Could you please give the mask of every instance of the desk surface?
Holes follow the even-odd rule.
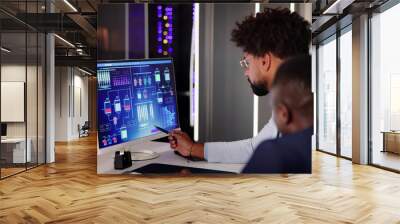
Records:
[[[114,154],[116,150],[112,150],[102,149],[98,151],[97,160],[97,174],[119,174],[126,173],[133,170],[144,166],[150,164],[155,163],[175,165],[189,167],[199,168],[240,173],[245,164],[235,164],[213,163],[209,163],[205,161],[190,161],[175,154],[170,147],[168,143],[156,142],[147,142],[132,146],[130,149],[131,152],[145,150],[150,150],[159,153],[159,157],[151,160],[143,161],[133,161],[133,166],[123,170],[114,170]]]

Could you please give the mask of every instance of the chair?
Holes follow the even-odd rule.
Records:
[[[87,137],[89,134],[90,124],[89,126],[89,121],[85,121],[84,125],[80,126],[78,123],[78,126],[79,138],[83,137]]]

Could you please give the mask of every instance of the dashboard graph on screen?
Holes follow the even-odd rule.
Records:
[[[97,66],[98,126],[98,133],[99,147],[103,148],[118,144],[153,135],[160,133],[154,126],[158,126],[168,130],[171,130],[179,127],[176,96],[175,81],[172,59],[144,59],[140,60],[110,61],[98,62]]]

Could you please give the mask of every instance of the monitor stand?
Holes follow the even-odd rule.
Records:
[[[129,147],[129,152],[130,150],[131,154],[132,161],[138,161],[151,160],[156,158],[159,157],[159,153],[150,150],[134,149],[137,148],[135,144],[134,146]],[[162,142],[169,143],[168,136],[164,136],[166,137],[159,138],[151,141],[156,142]],[[128,150],[128,148],[126,148],[122,150]]]

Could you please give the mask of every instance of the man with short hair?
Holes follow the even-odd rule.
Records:
[[[287,9],[273,9],[267,8],[263,12],[247,17],[240,23],[236,23],[237,27],[232,32],[232,40],[239,47],[243,49],[244,55],[240,63],[254,93],[259,96],[266,95],[271,87],[277,69],[282,62],[286,59],[299,54],[308,54],[311,36],[310,24],[302,17],[295,12],[291,12]],[[246,163],[257,146],[263,141],[269,139],[277,138],[280,135],[272,118],[257,135],[252,138],[238,141],[228,142],[209,142],[204,144],[198,143],[194,143],[187,134],[181,131],[175,130],[170,133],[169,140],[172,149],[179,152],[182,155],[204,159],[210,162],[235,163]]]
[[[311,139],[313,132],[313,95],[311,89],[311,56],[307,55],[303,55],[289,59],[282,64],[278,70],[271,89],[274,119],[279,131],[282,133],[282,137],[278,139],[274,139],[265,141],[258,146],[245,168],[243,169],[243,173],[311,173]]]

